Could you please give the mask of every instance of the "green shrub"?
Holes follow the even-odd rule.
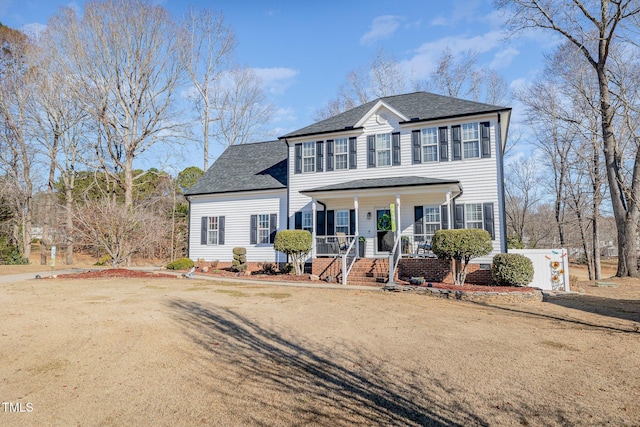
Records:
[[[465,281],[469,262],[473,258],[488,255],[493,249],[490,236],[487,231],[479,229],[456,229],[454,230],[439,230],[435,232],[431,243],[433,252],[438,258],[453,261],[453,274],[455,285],[463,285]]]
[[[0,265],[25,265],[29,264],[29,260],[21,255],[18,247],[11,245],[5,238],[0,238]]]
[[[532,261],[524,255],[518,254],[504,253],[506,254],[498,254],[494,256],[492,268],[492,275],[494,280],[501,286],[526,286],[533,280],[534,270]]]
[[[195,265],[193,261],[191,259],[187,258],[179,258],[170,263],[166,266],[167,269],[174,270],[180,270],[191,269]]]
[[[234,247],[232,250],[233,254],[232,269],[237,272],[242,272],[246,271],[248,267],[246,259],[246,248],[242,247]]]
[[[282,230],[276,234],[274,242],[274,249],[289,256],[296,275],[300,275],[304,273],[304,264],[311,250],[312,244],[312,236],[310,232],[305,230]]]

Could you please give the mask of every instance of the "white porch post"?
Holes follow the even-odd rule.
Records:
[[[316,218],[317,206],[316,201],[313,197],[312,200],[312,250],[311,255],[312,253],[312,258],[316,256],[316,233],[317,223]]]
[[[355,221],[355,236],[356,240],[359,235],[359,209],[358,196],[354,196]],[[359,254],[359,246],[360,244],[359,239],[356,242],[356,254]]]
[[[400,205],[400,194],[396,194],[396,231],[397,229],[396,239],[401,237],[401,229],[400,210],[401,212]]]

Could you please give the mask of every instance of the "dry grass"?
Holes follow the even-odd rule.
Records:
[[[1,285],[0,391],[3,401],[32,403],[34,410],[29,413],[0,413],[0,424],[16,426],[47,425],[316,425],[339,426],[364,425],[638,425],[640,421],[640,311],[633,309],[640,299],[640,284],[629,284],[622,298],[619,288],[588,288],[585,295],[568,295],[533,305],[486,306],[409,294],[319,289],[287,288],[251,285],[205,286],[211,282],[160,279],[114,280],[32,280]]]

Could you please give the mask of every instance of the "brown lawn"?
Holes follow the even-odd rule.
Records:
[[[486,306],[406,293],[295,288],[253,284],[236,284],[199,280],[150,278],[130,279],[69,279],[12,281],[0,285],[0,395],[4,403],[0,410],[0,425],[330,425],[640,425],[640,282],[627,280],[615,287],[600,288],[581,282],[584,294],[556,296],[545,302],[527,305]]]

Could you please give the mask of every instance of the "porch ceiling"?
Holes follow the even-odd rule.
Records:
[[[314,188],[301,191],[301,193],[310,197],[320,198],[352,197],[358,195],[368,195],[405,194],[412,194],[430,192],[444,193],[449,191],[455,195],[462,192],[462,188],[459,180],[447,180],[414,176],[405,176],[403,177],[395,177],[379,178],[361,179],[324,186]]]

